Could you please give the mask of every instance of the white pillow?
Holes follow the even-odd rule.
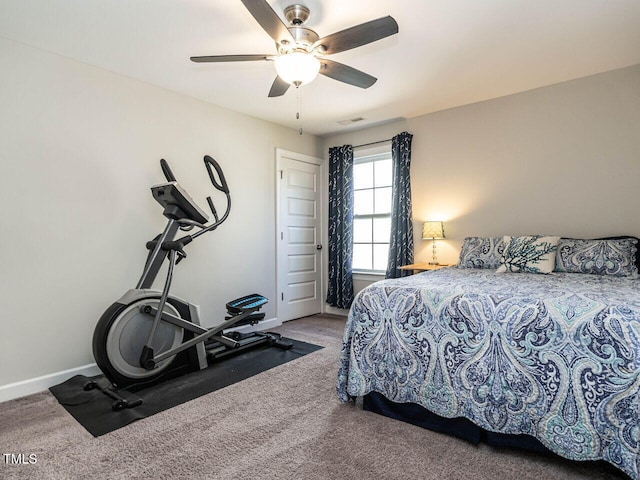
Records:
[[[545,274],[551,273],[555,267],[556,254],[557,248],[560,238],[559,236],[524,236],[518,237],[504,236],[505,247],[500,260],[500,266],[497,270],[496,273],[509,272],[542,273]]]

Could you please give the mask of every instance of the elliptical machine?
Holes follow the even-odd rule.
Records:
[[[206,368],[209,360],[215,360],[240,351],[266,344],[288,349],[293,345],[275,333],[252,332],[247,334],[225,331],[229,328],[244,324],[255,324],[264,318],[264,313],[258,312],[269,300],[258,293],[245,296],[226,303],[227,316],[221,324],[207,329],[200,325],[198,306],[169,294],[175,265],[187,257],[184,247],[200,236],[217,228],[228,218],[231,206],[230,193],[223,171],[215,160],[207,155],[203,160],[213,187],[226,195],[227,206],[223,215],[219,217],[211,197],[206,197],[213,216],[213,222],[208,225],[209,218],[178,183],[167,162],[163,158],[159,163],[168,182],[151,187],[152,195],[164,209],[163,214],[168,220],[165,230],[145,245],[149,251],[143,272],[135,288],[128,291],[105,311],[97,323],[93,337],[93,353],[97,364],[113,386],[105,386],[92,381],[85,384],[85,390],[97,388],[115,400],[113,410],[136,406],[139,402],[129,402],[117,393],[122,389],[138,390],[183,373]],[[162,291],[150,290],[164,261],[168,260],[167,276]],[[178,230],[188,231],[199,230],[176,239]]]

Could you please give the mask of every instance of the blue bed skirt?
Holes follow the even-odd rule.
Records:
[[[445,418],[435,414],[420,405],[412,403],[396,403],[389,400],[381,394],[372,392],[363,397],[363,409],[368,411],[424,428],[433,431],[457,437],[476,445],[482,442],[486,444],[498,447],[507,447],[551,455],[569,462],[548,449],[543,444],[533,437],[528,435],[513,435],[496,433],[485,430],[464,418]],[[606,462],[602,461],[586,462],[592,463],[605,471],[615,472],[622,479],[632,480],[628,475]]]
[[[396,403],[389,400],[381,394],[372,392],[363,397],[363,409],[369,411],[434,431],[451,435],[475,444],[482,442],[495,446],[519,448],[530,451],[548,453],[553,453],[536,439],[528,435],[512,435],[490,432],[477,426],[472,422],[464,418],[458,418],[448,419],[435,414],[420,405],[413,403]]]

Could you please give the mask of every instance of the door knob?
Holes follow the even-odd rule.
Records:
[[[316,247],[317,250],[322,250],[323,246],[321,244],[317,244]]]

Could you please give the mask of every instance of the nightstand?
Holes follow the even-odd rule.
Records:
[[[452,266],[447,264],[440,264],[436,265],[430,264],[427,261],[423,263],[416,263],[403,266],[399,267],[400,270],[411,270],[415,273],[432,270],[436,270],[445,267]]]

